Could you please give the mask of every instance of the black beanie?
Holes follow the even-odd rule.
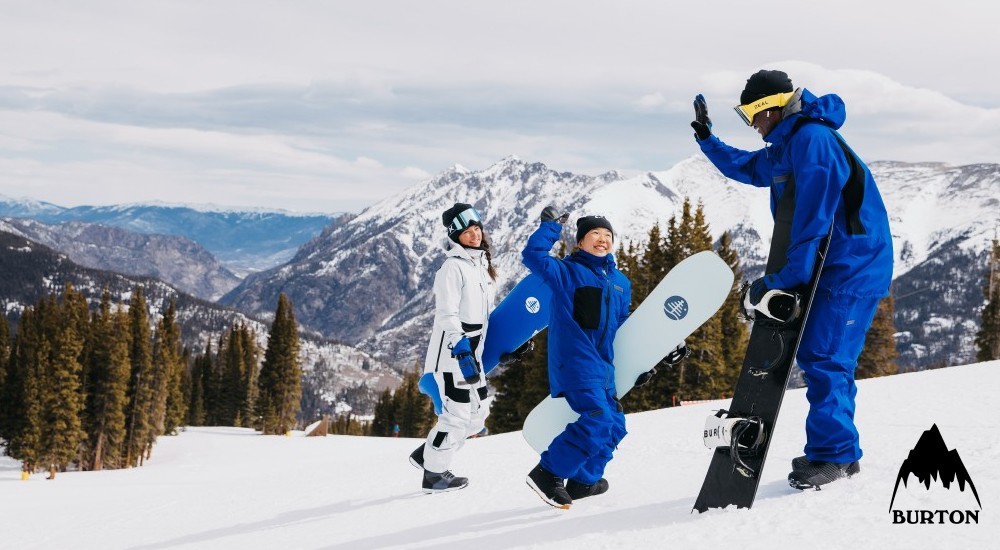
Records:
[[[456,216],[457,216],[466,210],[473,208],[472,205],[465,203],[455,203],[452,207],[446,210],[442,215],[442,221],[444,226],[448,228],[449,238],[458,244],[458,236],[463,232],[452,229],[451,225]],[[470,225],[478,225],[482,227],[480,223],[476,222],[471,222]]]
[[[747,81],[745,88],[741,94],[740,99],[740,105],[746,105],[762,98],[779,93],[786,92],[792,92],[794,89],[791,80],[785,72],[777,70],[761,70],[752,75]]]
[[[608,230],[612,233],[612,238],[614,238],[614,231],[609,221],[602,216],[585,216],[578,219],[576,223],[577,228],[576,240],[578,244],[588,232],[596,228],[604,228]]]

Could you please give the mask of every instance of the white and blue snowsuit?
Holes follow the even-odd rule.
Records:
[[[446,259],[436,274],[433,288],[435,299],[434,322],[425,358],[424,373],[420,381],[421,389],[432,398],[438,418],[437,423],[429,432],[423,453],[424,467],[427,471],[439,473],[448,470],[452,460],[469,436],[479,433],[484,427],[489,411],[486,378],[482,376],[473,384],[466,383],[456,359],[451,356],[451,349],[461,338],[468,338],[477,362],[481,364],[483,347],[488,326],[489,315],[493,308],[495,292],[494,283],[488,272],[488,262],[483,250],[466,248],[446,238],[441,241],[446,250]]]
[[[600,480],[615,448],[626,434],[624,413],[616,398],[613,358],[613,342],[618,329],[628,316],[631,299],[631,283],[617,268],[612,255],[598,257],[580,250],[562,260],[548,254],[560,235],[562,224],[547,220],[530,236],[522,254],[523,263],[552,289],[551,315],[548,329],[548,369],[550,393],[553,397],[563,397],[580,418],[556,437],[541,457],[541,467],[558,476],[590,486]]]
[[[794,182],[794,206],[785,264],[769,269],[764,281],[769,288],[794,289],[807,284],[812,277],[817,250],[833,224],[829,248],[796,358],[804,373],[810,407],[807,417],[805,455],[810,460],[849,464],[863,456],[854,420],[856,388],[854,375],[860,353],[880,299],[888,295],[893,266],[892,244],[886,209],[871,173],[836,132],[847,118],[844,102],[834,94],[818,97],[800,87],[782,112],[783,118],[764,139],[770,146],[750,153],[727,145],[713,135],[698,142],[703,152],[724,175],[739,182],[770,189],[772,216],[786,188]]]

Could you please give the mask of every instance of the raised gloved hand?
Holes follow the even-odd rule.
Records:
[[[698,94],[695,98],[694,102],[695,120],[690,123],[695,132],[695,136],[698,141],[706,139],[712,135],[711,131],[712,123],[707,113],[707,104],[703,94]]]
[[[542,222],[551,221],[555,221],[563,225],[568,220],[569,214],[565,213],[560,215],[555,207],[551,205],[545,207],[541,213],[540,219]]]
[[[455,345],[451,347],[451,356],[457,360],[463,377],[466,383],[472,384],[479,381],[481,369],[472,352],[469,341],[467,337],[463,337]]]

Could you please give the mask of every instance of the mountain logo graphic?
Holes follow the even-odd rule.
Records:
[[[534,314],[539,312],[541,305],[539,300],[536,297],[532,296],[525,299],[525,307],[528,312]]]
[[[684,318],[687,314],[689,310],[689,306],[687,300],[680,296],[670,296],[664,303],[663,310],[667,317],[673,320],[679,320]]]
[[[894,516],[893,523],[978,523],[978,511],[962,510],[893,510],[900,483],[906,488],[911,475],[929,491],[932,483],[938,483],[948,490],[957,482],[960,491],[964,492],[967,485],[981,510],[981,502],[976,488],[956,448],[949,451],[938,428],[935,423],[930,429],[923,432],[916,445],[909,453],[899,469],[890,504],[890,510]]]

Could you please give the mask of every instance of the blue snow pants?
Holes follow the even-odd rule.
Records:
[[[590,485],[602,479],[606,464],[611,460],[614,450],[626,434],[624,413],[614,396],[614,390],[595,388],[564,391],[563,395],[574,412],[581,415],[576,422],[569,424],[563,432],[555,438],[548,448],[541,456],[541,464],[544,469],[564,479],[571,479],[583,484]]]
[[[807,398],[809,410],[806,420],[806,436],[805,455],[811,461],[849,463],[860,459],[862,455],[857,428],[854,423],[856,387],[855,374],[857,362],[864,345],[866,334],[872,322],[879,302],[879,298],[836,295],[817,289],[797,354],[798,365],[802,368],[807,386]]]

